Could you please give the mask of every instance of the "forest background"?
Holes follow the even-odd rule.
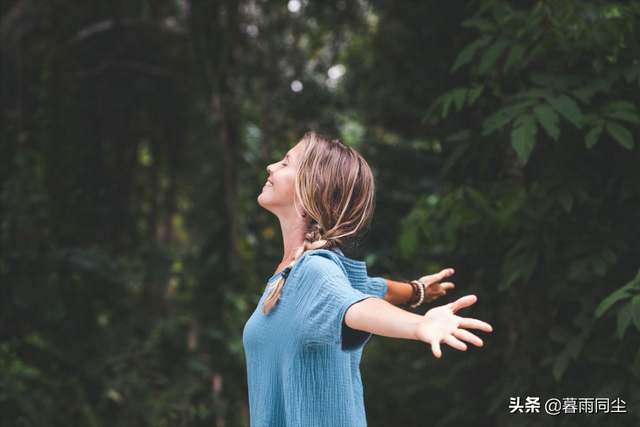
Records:
[[[377,203],[371,230],[346,254],[367,262],[370,275],[399,280],[418,277],[453,266],[456,288],[432,304],[441,305],[473,292],[480,300],[461,315],[483,319],[495,327],[482,348],[470,347],[465,353],[448,347],[439,361],[424,343],[373,337],[365,348],[361,367],[368,421],[371,426],[614,426],[640,423],[640,119],[640,2],[558,1],[239,0],[17,0],[1,2],[1,234],[0,397],[2,426],[248,426],[247,386],[242,331],[283,254],[278,219],[255,201],[268,175],[266,165],[278,160],[309,130],[342,139],[365,157],[376,175]],[[596,397],[625,401],[625,413],[570,414],[510,413],[512,398],[558,399]]]

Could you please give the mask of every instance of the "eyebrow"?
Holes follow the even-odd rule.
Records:
[[[285,157],[285,159],[288,158],[291,160],[291,158],[288,153],[287,153]]]

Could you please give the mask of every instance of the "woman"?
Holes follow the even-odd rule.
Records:
[[[247,366],[251,426],[366,426],[366,421],[359,365],[362,348],[372,334],[390,337],[420,340],[430,344],[435,357],[441,358],[440,342],[461,350],[467,350],[463,340],[478,346],[483,346],[482,339],[462,328],[473,328],[491,332],[491,326],[479,320],[459,317],[454,314],[458,309],[472,305],[478,299],[473,295],[467,295],[450,304],[429,310],[423,317],[398,308],[388,302],[401,302],[401,283],[367,277],[365,263],[346,258],[340,249],[353,239],[369,225],[374,209],[374,177],[365,160],[355,151],[338,140],[332,140],[309,131],[297,145],[288,152],[283,161],[268,166],[269,177],[258,199],[259,204],[279,217],[283,234],[284,256],[274,275],[269,281],[256,310],[246,324],[243,334]],[[426,289],[421,285],[413,285],[423,299],[433,299],[454,285],[436,283],[454,271],[446,270],[437,275],[423,278],[434,285]]]

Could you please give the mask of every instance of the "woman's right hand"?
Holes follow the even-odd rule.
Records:
[[[425,284],[425,293],[424,302],[429,303],[441,296],[445,296],[447,290],[454,288],[454,284],[450,282],[439,283],[445,278],[454,274],[454,268],[447,268],[436,274],[424,276],[418,280]]]
[[[477,319],[460,317],[455,314],[459,309],[470,306],[477,301],[476,295],[466,295],[451,303],[429,310],[418,323],[414,332],[416,339],[426,342],[431,344],[433,354],[439,359],[442,354],[440,343],[442,342],[462,351],[466,351],[467,347],[461,340],[469,342],[479,347],[483,346],[483,342],[480,338],[463,328],[472,328],[490,332],[494,329],[489,324]]]

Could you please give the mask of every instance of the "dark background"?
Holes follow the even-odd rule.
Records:
[[[309,130],[342,139],[365,157],[376,175],[377,208],[370,231],[346,253],[368,263],[370,275],[396,279],[415,278],[453,266],[456,288],[433,304],[441,305],[473,292],[479,301],[458,314],[489,321],[495,332],[479,333],[485,345],[462,352],[446,346],[437,360],[426,343],[373,337],[365,348],[361,367],[370,426],[616,426],[640,422],[640,122],[637,109],[640,96],[639,2],[578,1],[369,1],[3,0],[1,4],[1,234],[0,397],[2,426],[248,426],[247,395],[242,330],[283,254],[278,220],[255,201],[267,177],[266,165],[279,159]],[[627,413],[583,414],[510,413],[510,398],[602,398],[625,400]]]

